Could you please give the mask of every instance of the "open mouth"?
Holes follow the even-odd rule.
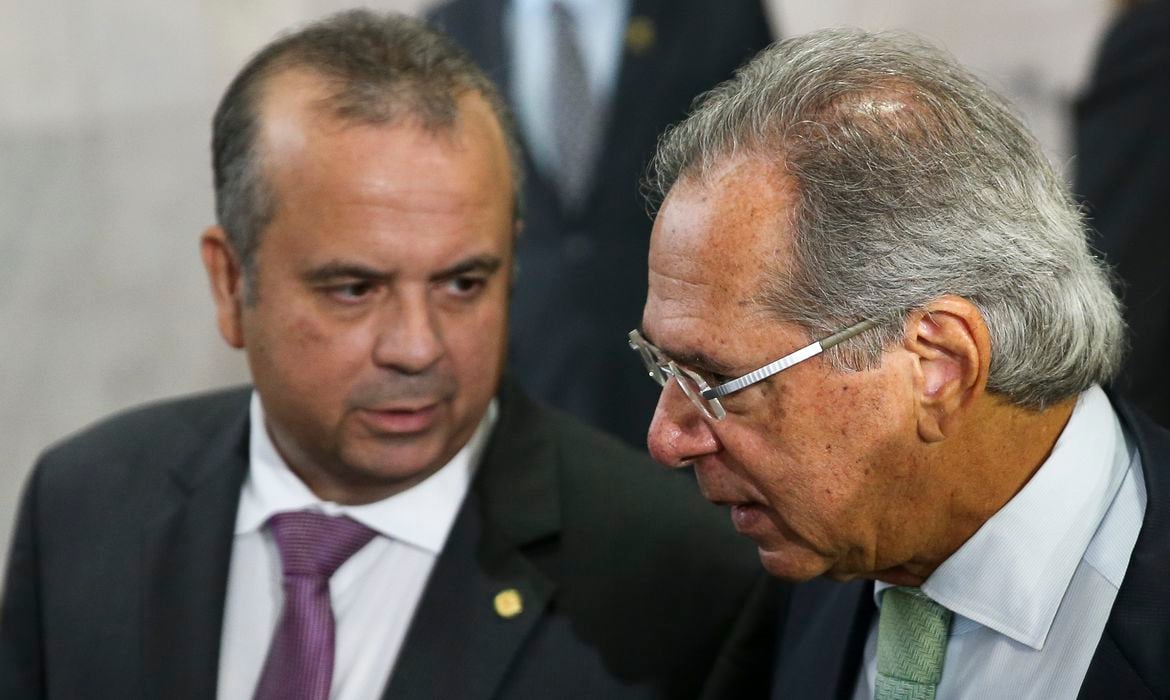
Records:
[[[423,432],[432,427],[437,419],[439,411],[439,403],[434,403],[415,407],[395,407],[360,410],[361,418],[378,433],[404,435]]]

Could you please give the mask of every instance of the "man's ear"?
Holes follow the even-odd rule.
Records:
[[[242,309],[244,293],[242,269],[234,249],[221,226],[212,226],[205,231],[200,239],[201,255],[210,283],[213,299],[216,306],[217,322],[221,335],[229,345],[235,348],[243,348],[245,343],[242,320]]]
[[[964,412],[974,401],[985,393],[990,361],[991,346],[989,333],[979,309],[968,300],[954,296],[945,296],[931,303],[908,317],[904,346],[913,356],[917,372],[918,428],[920,438],[929,442],[940,442],[951,433]]]

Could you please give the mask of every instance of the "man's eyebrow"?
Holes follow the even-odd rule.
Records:
[[[477,255],[459,262],[432,275],[432,280],[443,280],[470,273],[478,272],[488,274],[494,273],[503,265],[500,257],[492,255]]]
[[[335,260],[321,264],[302,273],[302,278],[309,283],[322,283],[342,279],[355,279],[384,282],[392,280],[396,273],[357,263]],[[499,257],[490,255],[479,255],[461,261],[432,275],[433,280],[445,279],[474,272],[483,272],[489,274],[499,269],[502,265],[502,261]]]
[[[689,369],[703,371],[714,374],[729,375],[734,373],[734,368],[699,351],[674,351],[658,344],[647,335],[643,327],[639,323],[638,330],[642,337],[661,351],[664,356]]]
[[[310,283],[322,283],[344,278],[380,281],[386,281],[394,277],[394,273],[387,271],[356,263],[341,261],[330,261],[305,271],[301,276],[304,280]]]

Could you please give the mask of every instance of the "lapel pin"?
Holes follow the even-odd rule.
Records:
[[[523,602],[519,591],[513,588],[509,588],[502,591],[497,594],[494,599],[494,607],[497,614],[502,618],[507,619],[511,619],[522,613],[523,609]]]
[[[628,21],[625,36],[625,42],[628,52],[640,56],[646,54],[654,45],[656,38],[656,32],[654,22],[647,16],[633,16]]]

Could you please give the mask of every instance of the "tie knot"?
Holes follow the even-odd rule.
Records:
[[[275,538],[282,562],[284,576],[312,576],[329,579],[340,566],[374,537],[376,532],[345,516],[336,517],[313,511],[297,511],[273,515],[267,523]]]
[[[879,620],[879,634],[877,650],[878,686],[878,697],[933,697],[934,689],[941,679],[951,618],[951,612],[928,597],[917,588],[898,587],[887,589],[883,595]],[[891,695],[880,692],[896,686],[903,689]],[[915,691],[907,696],[903,692]]]

